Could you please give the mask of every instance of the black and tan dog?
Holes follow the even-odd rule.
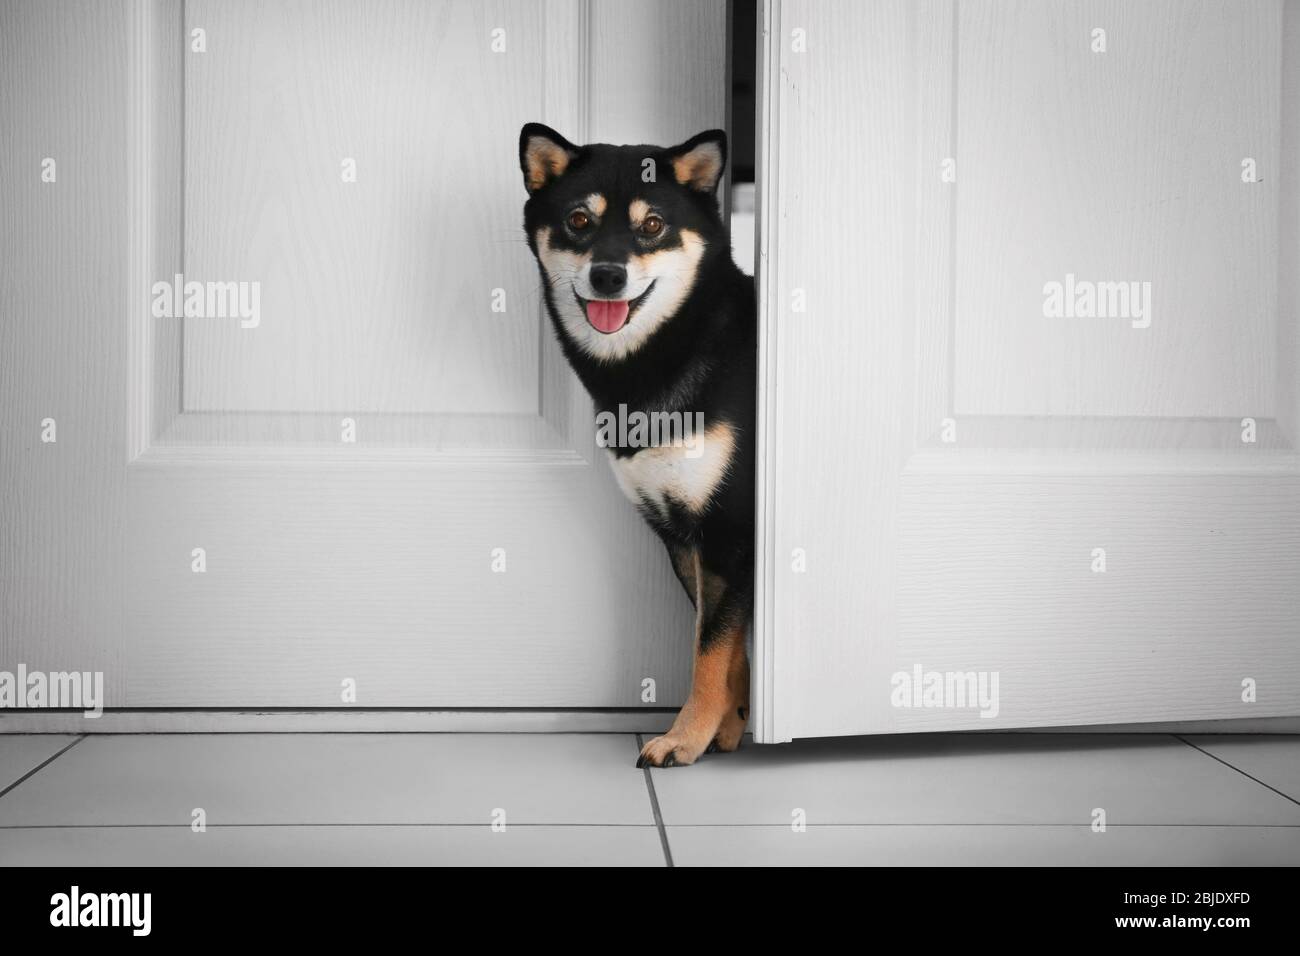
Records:
[[[753,282],[735,266],[715,195],[727,161],[724,132],[707,131],[676,147],[573,145],[547,126],[529,123],[520,131],[520,163],[529,197],[523,210],[529,245],[538,260],[546,305],[565,356],[594,400],[597,412],[640,414],[703,424],[688,440],[652,446],[614,443],[608,447],[617,482],[664,542],[678,577],[697,610],[692,690],[669,732],[645,744],[637,765],[689,765],[706,751],[738,748],[749,710],[749,670],[745,639],[753,602],[756,312]]]

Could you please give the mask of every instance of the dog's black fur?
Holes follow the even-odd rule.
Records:
[[[717,641],[732,643],[743,633],[752,612],[754,545],[754,475],[756,315],[754,284],[731,260],[729,233],[720,216],[715,191],[725,165],[725,133],[705,132],[676,147],[590,145],[577,147],[546,126],[528,124],[520,133],[520,162],[530,194],[523,212],[530,247],[538,259],[547,309],[564,354],[593,399],[597,411],[626,408],[646,412],[703,413],[706,427],[726,424],[733,439],[723,478],[712,487],[705,503],[641,496],[637,508],[664,542],[691,601],[705,604],[696,644],[698,686],[700,659],[714,652]],[[654,300],[655,284],[631,304],[625,332],[655,308],[653,332],[624,354],[596,356],[583,342],[602,348],[606,342],[575,324],[574,309],[588,307],[568,269],[586,264],[621,264],[640,274],[688,261],[685,250],[698,248],[697,238],[704,246],[682,284],[690,287],[669,314]],[[716,749],[734,749],[748,707],[746,666],[744,703],[734,701],[727,729],[708,731]],[[649,744],[642,758],[660,765],[693,762],[696,747],[687,739],[658,754]],[[664,224],[659,236],[643,236],[629,210],[639,200]],[[582,229],[573,229],[569,217],[593,195],[603,199],[602,216]],[[642,448],[610,448],[617,462],[644,452]],[[566,263],[566,270],[548,271],[543,253]],[[682,267],[653,283],[682,281]],[[700,736],[699,726],[684,729],[682,737]],[[703,582],[691,572],[697,556]],[[655,170],[655,182],[645,182],[645,169]]]

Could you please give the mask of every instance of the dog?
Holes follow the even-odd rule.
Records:
[[[545,304],[564,356],[592,398],[598,415],[642,415],[641,421],[701,423],[691,438],[656,445],[624,440],[605,444],[617,482],[664,544],[674,570],[696,611],[692,683],[688,698],[667,733],[646,743],[635,765],[663,767],[691,765],[705,752],[732,751],[740,746],[750,706],[746,637],[753,610],[756,309],[754,283],[732,261],[729,231],[720,216],[716,192],[726,167],[727,139],[723,130],[705,131],[675,147],[574,145],[550,127],[531,122],[520,130],[519,161],[527,194],[523,219],[529,247],[537,260]]]

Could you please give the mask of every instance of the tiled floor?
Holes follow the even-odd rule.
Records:
[[[0,864],[588,864],[675,865],[758,864],[1300,864],[1300,737],[977,734],[805,741],[707,757],[691,769],[636,771],[637,738],[627,734],[153,734],[69,736],[0,735]],[[1098,810],[1105,810],[1105,832],[1092,827]],[[191,826],[198,810],[207,824],[201,833]]]

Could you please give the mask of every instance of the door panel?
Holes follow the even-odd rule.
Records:
[[[761,512],[756,707],[759,740],[840,734],[1274,716],[1300,713],[1300,462],[1297,457],[1296,230],[1300,196],[1293,173],[1300,88],[1300,11],[1294,3],[947,2],[856,4],[766,3],[761,217]],[[1053,309],[1051,283],[1106,286],[1107,308]],[[970,707],[955,691],[968,675],[998,686],[997,708]],[[1145,316],[1125,308],[1114,289],[1135,281],[1152,306]],[[902,691],[936,684],[952,685],[929,699]]]
[[[955,203],[954,405],[962,416],[1272,417],[1277,343],[1277,182],[1281,80],[1281,6],[1273,0],[1195,5],[1173,0],[1140,3],[1052,2],[1022,5],[995,0],[958,5],[951,63],[957,97],[950,110],[958,162]],[[1152,303],[1114,318],[1077,316],[1044,322],[1043,285],[1070,275],[1082,282],[1150,283]],[[1262,182],[1244,187],[1239,174],[1244,156],[1256,160]],[[1091,53],[1092,29],[1106,29],[1107,52]]]
[[[535,413],[539,388],[540,321],[535,266],[520,254],[519,170],[499,161],[515,149],[520,125],[546,110],[546,40],[545,6],[525,0],[476,4],[455,2],[321,3],[191,2],[185,8],[189,29],[206,28],[210,52],[185,59],[185,268],[196,280],[234,276],[260,279],[262,320],[256,330],[200,318],[184,321],[184,406],[194,411],[437,413]],[[553,54],[577,62],[577,37],[567,39]],[[504,52],[493,52],[490,39],[494,28],[504,29]],[[504,295],[505,312],[493,312],[494,295]]]

